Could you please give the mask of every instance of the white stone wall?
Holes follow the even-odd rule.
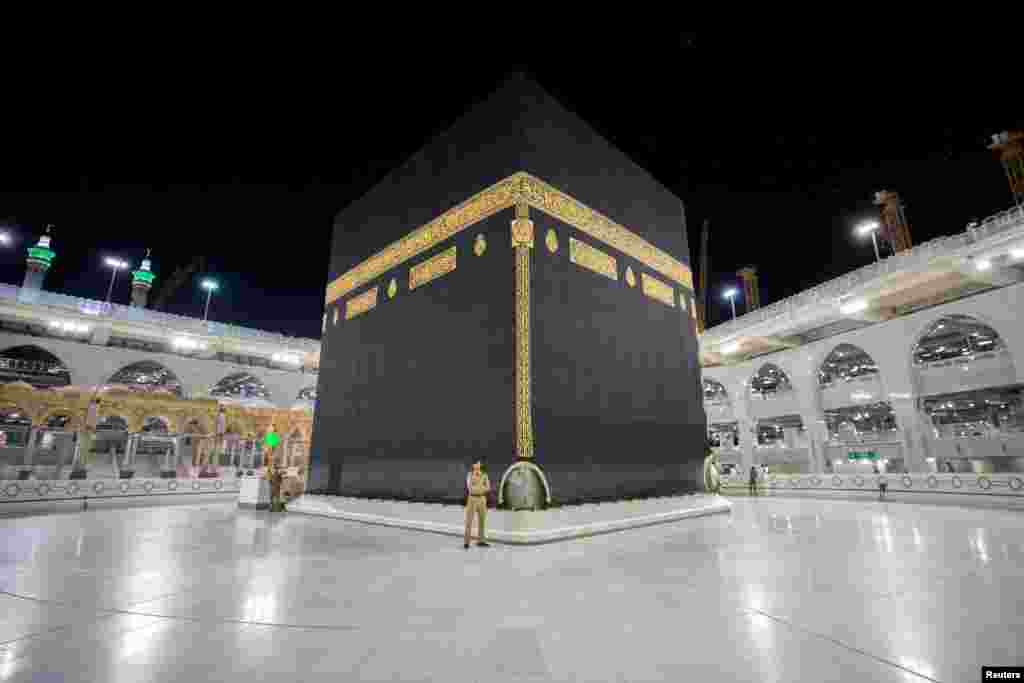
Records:
[[[890,401],[896,416],[900,449],[910,472],[925,472],[929,470],[926,458],[939,454],[946,445],[934,439],[930,423],[916,408],[920,396],[1023,383],[1021,361],[1024,347],[1024,284],[1016,284],[956,301],[789,350],[769,354],[731,366],[704,368],[702,374],[723,384],[728,394],[728,405],[706,406],[710,422],[738,421],[740,435],[740,451],[724,459],[735,460],[746,473],[753,463],[762,464],[753,431],[758,419],[799,413],[807,430],[808,444],[804,450],[809,472],[823,472],[827,437],[824,421],[823,395],[817,380],[818,369],[831,351],[839,344],[846,343],[859,347],[872,357],[879,369],[878,380],[855,386],[863,402]],[[912,350],[930,325],[941,317],[954,314],[971,316],[993,328],[1003,339],[1010,353],[997,360],[987,359],[957,364],[949,368],[920,372],[913,365]],[[748,382],[765,363],[775,364],[789,376],[794,390],[790,395],[764,399],[751,395]],[[828,396],[830,406],[849,404],[841,397]]]
[[[159,363],[176,375],[187,397],[201,397],[223,377],[240,372],[248,373],[260,379],[267,387],[272,402],[279,408],[291,408],[303,388],[316,385],[317,375],[280,369],[263,368],[211,360],[196,359],[173,354],[150,352],[69,341],[63,339],[16,334],[0,331],[0,350],[23,345],[37,346],[53,354],[70,370],[72,384],[93,385],[107,382],[113,374],[127,365],[146,360]]]

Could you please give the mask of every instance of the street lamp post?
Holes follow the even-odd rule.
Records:
[[[735,288],[730,288],[724,292],[724,297],[728,299],[731,305],[732,317],[734,320],[736,317],[735,298],[738,292],[739,291]]]
[[[106,299],[108,306],[111,302],[112,293],[116,276],[119,270],[128,267],[128,263],[119,259],[113,258],[105,258],[105,264],[112,268],[112,276],[108,290],[108,293]]]
[[[876,261],[881,261],[877,238],[877,232],[880,227],[879,221],[869,221],[859,225],[857,228],[857,233],[862,236],[870,233],[876,258]]]
[[[212,298],[212,293],[218,289],[218,285],[214,280],[206,279],[201,282],[201,287],[207,290],[207,296],[204,311],[203,321],[207,322],[211,296]]]

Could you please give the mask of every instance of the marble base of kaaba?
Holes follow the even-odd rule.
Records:
[[[253,477],[243,479],[239,493],[238,504],[239,508],[254,509],[269,509],[271,501],[271,489],[269,480]]]
[[[702,494],[560,507],[537,511],[488,510],[486,535],[488,541],[521,545],[541,544],[678,521],[713,514],[730,512],[732,504],[721,496]],[[464,533],[464,510],[461,506],[316,495],[305,495],[288,504],[288,513],[313,515],[462,537]]]

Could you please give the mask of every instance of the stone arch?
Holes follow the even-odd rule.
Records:
[[[711,377],[702,377],[702,382],[703,396],[705,401],[718,401],[725,402],[729,401],[729,395],[723,383]]]
[[[6,348],[0,351],[0,362],[7,366],[6,369],[18,372],[19,378],[35,386],[66,386],[72,384],[72,377],[70,367],[66,364],[53,352],[40,345],[34,344],[24,344]]]
[[[504,501],[504,493],[506,481],[511,473],[519,469],[524,469],[538,476],[543,487],[546,504],[550,506],[552,502],[550,486],[542,470],[534,463],[527,461],[519,461],[510,466],[505,472],[502,477],[498,489],[498,505],[501,506]]]
[[[780,393],[784,391],[794,391],[790,373],[783,369],[778,363],[768,362],[761,365],[748,381],[748,389],[753,394],[763,395],[770,392]]]
[[[829,352],[817,367],[818,385],[823,386],[830,384],[836,380],[845,380],[870,375],[879,375],[880,371],[878,365],[867,351],[857,345],[843,342],[837,345]]]
[[[173,420],[163,415],[147,415],[144,419],[140,431],[146,433],[159,434],[164,435],[174,433],[175,429]]]
[[[78,428],[77,421],[73,412],[66,409],[47,410],[40,421],[39,426],[48,429],[64,431],[73,431]]]
[[[209,392],[211,397],[236,400],[258,400],[271,401],[270,392],[265,382],[257,376],[249,372],[242,371],[229,374],[222,378],[212,386]]]
[[[106,384],[125,385],[135,389],[150,391],[161,389],[167,390],[179,398],[183,397],[183,390],[181,382],[175,372],[162,363],[149,359],[132,362],[123,366],[107,379]]]
[[[959,354],[953,349],[963,349],[977,353],[989,351],[1004,351],[1012,356],[1009,346],[996,329],[994,324],[977,315],[946,314],[922,326],[914,336],[910,351],[910,361],[913,366],[926,362],[955,358]],[[955,344],[953,348],[940,349],[950,343]],[[950,328],[948,333],[942,333],[945,326]],[[928,359],[931,354],[934,358]]]

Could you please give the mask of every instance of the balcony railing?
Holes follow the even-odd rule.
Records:
[[[135,307],[113,304],[41,290],[27,289],[7,284],[0,284],[0,299],[14,300],[23,303],[52,306],[71,310],[84,315],[118,321],[134,322],[158,325],[179,332],[187,332],[199,335],[261,342],[309,352],[317,352],[321,343],[316,339],[301,338],[223,323],[208,321]]]
[[[812,287],[795,295],[737,317],[708,329],[703,335],[702,342],[715,344],[736,334],[742,330],[769,320],[791,318],[800,310],[813,305],[824,303],[833,303],[839,298],[859,286],[893,274],[924,266],[935,257],[966,247],[1024,224],[1024,207],[1015,207],[990,217],[962,233],[936,238],[855,270],[847,274]]]
[[[59,363],[43,361],[38,361],[10,358],[0,358],[0,370],[5,370],[33,374],[59,374],[69,372],[66,368]]]

